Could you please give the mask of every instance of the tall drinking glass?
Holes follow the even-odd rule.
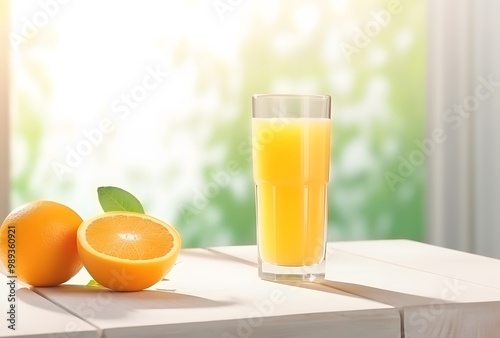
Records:
[[[260,94],[252,96],[252,126],[253,172],[254,177],[257,219],[257,240],[259,260],[259,275],[262,279],[277,281],[311,281],[324,278],[326,259],[327,225],[327,186],[329,181],[330,161],[331,114],[331,97],[326,95],[282,95]]]

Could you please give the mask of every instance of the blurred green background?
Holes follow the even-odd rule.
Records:
[[[425,1],[239,1],[101,1],[73,1],[60,6],[45,25],[34,23],[36,31],[27,37],[24,17],[30,20],[42,9],[36,1],[11,3],[12,31],[26,39],[12,48],[11,171],[11,207],[36,199],[52,199],[68,204],[85,217],[100,213],[95,188],[104,185],[115,185],[134,193],[143,203],[147,212],[175,224],[182,234],[185,248],[255,243],[255,211],[249,147],[251,95],[257,93],[314,93],[331,95],[333,102],[332,178],[329,188],[329,239],[333,241],[390,238],[424,239],[424,166],[416,166],[412,174],[393,185],[387,181],[387,173],[398,173],[398,168],[424,134]],[[157,73],[158,87],[145,90],[144,79],[151,73]],[[111,127],[103,132],[103,122]]]

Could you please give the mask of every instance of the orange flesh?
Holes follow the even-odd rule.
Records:
[[[163,226],[152,221],[138,217],[131,217],[120,215],[109,218],[98,219],[88,226],[86,233],[86,238],[89,244],[96,250],[101,253],[119,258],[134,260],[147,260],[165,256],[172,248],[174,239],[170,232]]]

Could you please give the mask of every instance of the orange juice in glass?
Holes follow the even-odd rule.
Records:
[[[259,274],[262,279],[273,280],[305,280],[309,281],[324,278],[325,268],[327,232],[327,186],[329,181],[331,120],[330,111],[330,97],[323,95],[253,95],[252,137],[253,157],[253,174],[256,187],[257,237],[259,256]]]

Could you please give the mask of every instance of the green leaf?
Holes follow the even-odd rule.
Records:
[[[145,213],[142,205],[138,199],[130,193],[120,188],[108,186],[109,187],[98,187],[98,195],[99,201],[104,212],[117,211],[124,211],[135,212],[144,214]]]
[[[92,278],[87,284],[86,286],[95,287],[100,286],[100,284],[94,280]]]

